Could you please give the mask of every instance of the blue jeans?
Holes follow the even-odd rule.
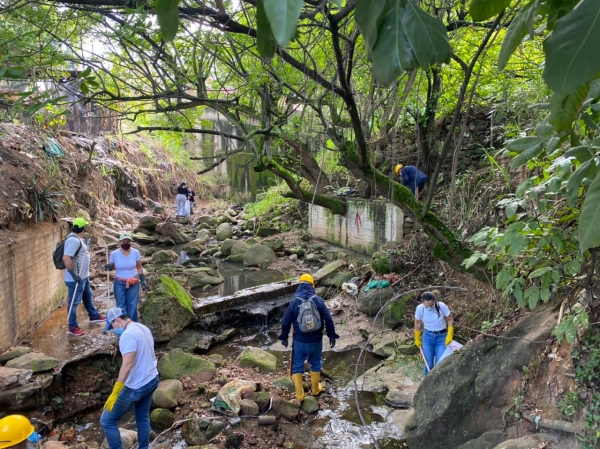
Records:
[[[149,445],[150,429],[150,420],[149,413],[151,405],[153,392],[156,390],[159,383],[159,378],[157,375],[153,380],[140,388],[135,390],[129,388],[125,386],[121,391],[111,411],[104,410],[100,419],[100,423],[103,429],[110,449],[122,449],[122,443],[118,426],[118,422],[133,406],[138,438],[139,449],[148,449]]]
[[[318,343],[305,343],[294,340],[292,367],[292,374],[304,373],[304,363],[307,359],[310,365],[310,370],[314,372],[320,372],[322,368],[322,341]]]
[[[82,301],[90,319],[98,318],[99,314],[92,300],[92,292],[89,280],[89,278],[84,278],[79,283],[73,282],[64,282],[68,288],[67,313],[70,307],[71,312],[68,318],[69,320],[69,327],[78,326],[77,317],[77,307]],[[71,308],[71,302],[73,302],[73,306]],[[74,291],[76,296],[73,298]],[[76,285],[78,290],[75,291]]]
[[[435,334],[429,331],[424,330],[422,341],[422,349],[428,364],[431,369],[436,365],[442,356],[446,348],[445,340],[447,335],[447,329],[441,333]],[[424,375],[428,374],[427,364],[424,367]]]
[[[127,290],[125,281],[115,280],[114,285],[114,294],[116,303],[118,307],[126,311],[127,315],[135,322],[138,322],[138,312],[137,307],[139,295],[139,284],[131,285]]]

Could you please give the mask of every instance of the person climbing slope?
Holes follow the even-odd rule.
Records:
[[[396,175],[400,178],[403,185],[410,189],[413,194],[418,201],[421,191],[422,193],[427,182],[428,177],[422,172],[414,166],[404,166],[401,164],[397,164],[394,170]]]
[[[452,342],[454,333],[454,323],[450,310],[445,303],[437,301],[434,293],[427,291],[421,294],[422,304],[418,305],[415,312],[415,323],[414,327],[415,345],[421,350],[426,362],[424,369],[424,374],[427,375],[430,369],[434,368],[440,360],[447,346]]]
[[[299,284],[294,297],[287,310],[282,322],[282,330],[279,339],[284,346],[288,348],[288,335],[293,324],[293,336],[292,379],[294,384],[296,398],[300,401],[304,400],[303,377],[305,360],[309,361],[312,390],[314,397],[323,391],[320,382],[320,373],[322,366],[323,328],[325,328],[331,348],[335,347],[336,339],[340,338],[335,332],[334,324],[329,310],[322,299],[316,295],[314,288],[314,278],[309,274],[303,274],[299,280]]]
[[[119,240],[120,248],[112,252],[109,257],[110,262],[104,266],[106,271],[116,270],[114,285],[114,295],[117,307],[125,310],[128,316],[135,322],[139,321],[137,308],[139,297],[139,285],[145,292],[148,287],[141,262],[141,255],[139,250],[131,247],[132,242],[132,238],[131,234],[125,232],[120,235]]]

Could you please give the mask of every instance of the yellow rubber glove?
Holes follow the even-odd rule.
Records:
[[[111,394],[108,398],[104,406],[104,410],[106,410],[110,412],[112,411],[113,407],[117,400],[120,392],[123,388],[125,383],[117,381],[114,386]]]
[[[454,327],[449,325],[447,335],[445,342],[446,347],[447,346],[452,342],[454,333]]]
[[[421,348],[422,344],[422,333],[420,330],[416,330],[414,331],[415,345],[419,348]]]

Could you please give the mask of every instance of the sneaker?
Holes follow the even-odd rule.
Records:
[[[69,327],[69,333],[70,335],[79,336],[83,336],[85,333],[77,326],[72,326],[74,327]]]
[[[104,314],[99,314],[98,316],[92,319],[91,317],[90,322],[91,323],[105,323],[106,321],[106,315]]]

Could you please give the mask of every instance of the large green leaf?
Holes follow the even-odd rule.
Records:
[[[579,234],[580,248],[582,252],[600,245],[600,173],[594,179],[588,189],[581,212],[579,226]]]
[[[373,50],[372,56],[373,64],[373,75],[378,82],[384,85],[390,85],[404,71],[412,71],[418,67],[418,63],[412,50],[404,29],[402,21],[402,16],[404,12],[403,6],[404,1],[396,0],[390,9],[384,17],[379,27],[378,38]]]
[[[173,40],[176,35],[179,25],[179,12],[178,10],[179,0],[157,0],[155,6],[155,10],[162,38],[166,42]]]
[[[371,52],[377,41],[379,26],[386,12],[393,2],[380,0],[379,1],[367,0],[356,0],[355,13],[356,21],[365,42],[368,58],[371,58]]]
[[[510,165],[513,168],[518,168],[525,164],[530,160],[538,156],[544,149],[544,145],[542,140],[536,144],[532,145],[517,156],[513,159]]]
[[[421,9],[412,1],[407,1],[402,18],[402,24],[411,47],[420,67],[426,71],[432,65],[450,62],[452,52],[447,35],[447,31],[443,23],[439,19],[432,16]]]
[[[542,138],[535,136],[527,136],[516,139],[507,142],[506,148],[511,152],[519,153],[519,154],[539,144],[543,144],[544,140]]]
[[[555,92],[564,96],[573,92],[579,87],[597,75],[600,71],[600,54],[598,47],[600,40],[600,0],[582,0],[580,4],[571,12],[558,21],[554,30],[544,44],[544,49],[546,56],[546,60],[544,72],[544,78],[550,88]]]
[[[303,4],[303,0],[263,0],[265,9],[266,15],[270,24],[273,35],[281,47],[286,45],[291,41],[295,34],[298,20],[300,16]]]
[[[589,83],[585,83],[577,88],[574,92],[565,96],[556,92],[553,95],[550,104],[550,109],[551,113],[550,118],[550,122],[554,127],[556,131],[561,132],[570,130],[573,122],[578,116],[582,105],[586,98],[589,88]]]
[[[478,22],[486,20],[491,18],[503,11],[510,4],[511,0],[472,0],[469,6],[469,12],[474,21]]]
[[[273,57],[277,48],[277,44],[275,41],[266,13],[263,0],[257,0],[257,7],[256,17],[257,23],[257,45],[261,56],[268,58]]]
[[[512,21],[502,43],[501,50],[498,59],[498,70],[501,71],[505,68],[511,56],[518,47],[528,32],[533,36],[533,24],[539,4],[539,0],[533,0],[524,7],[520,9]]]
[[[8,68],[0,69],[0,80],[1,78],[8,79],[19,79],[23,77],[25,73],[25,69],[22,67],[12,67]]]

